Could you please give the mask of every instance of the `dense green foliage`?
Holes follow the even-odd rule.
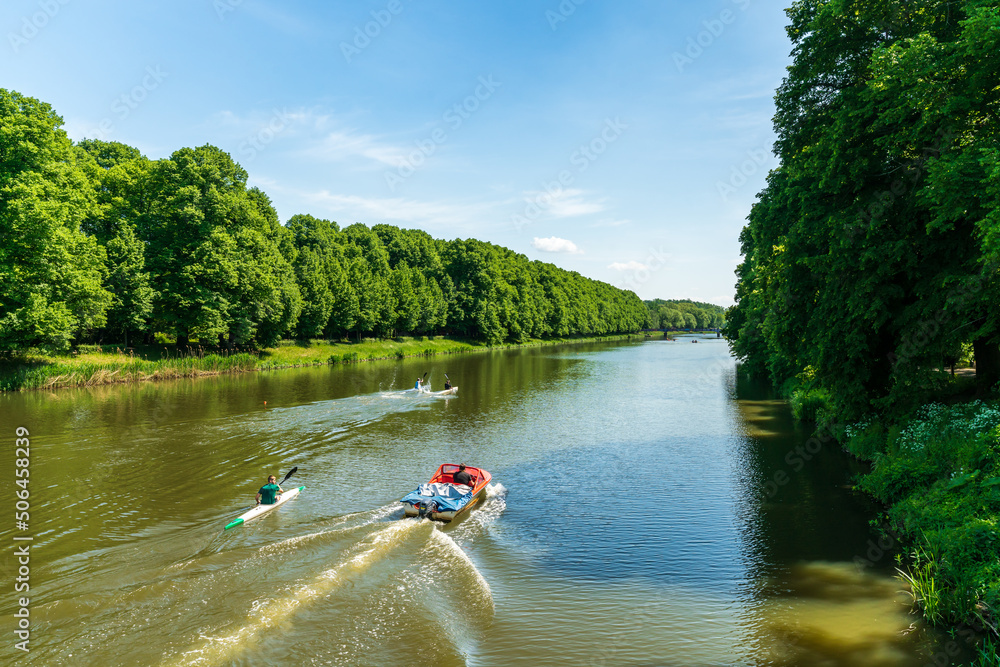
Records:
[[[440,241],[421,231],[357,224],[341,229],[336,223],[298,214],[282,225],[266,193],[247,186],[248,173],[216,147],[182,148],[163,160],[149,160],[132,146],[89,139],[73,145],[61,128],[62,121],[47,104],[0,88],[0,352],[67,349],[72,343],[150,341],[157,332],[174,336],[180,348],[197,339],[201,345],[268,347],[287,335],[300,338],[451,334],[490,344],[569,336],[596,336],[640,331],[647,323],[647,308],[635,294],[520,255],[504,248],[476,240]]]
[[[77,329],[105,326],[107,312],[112,303],[112,295],[104,286],[108,274],[105,251],[95,238],[81,232],[81,222],[95,210],[95,197],[78,152],[60,129],[61,121],[47,104],[0,89],[0,278],[0,351],[11,351],[35,345],[67,346]]]
[[[737,268],[737,304],[727,312],[726,333],[746,372],[771,379],[791,400],[797,417],[824,421],[833,431],[843,430],[847,449],[875,465],[859,486],[888,505],[889,526],[912,547],[905,577],[930,622],[969,622],[993,628],[1000,599],[997,522],[1000,514],[1000,410],[981,403],[919,408],[933,400],[961,400],[964,382],[940,371],[973,350],[979,394],[986,395],[1000,382],[1000,103],[1000,8],[995,1],[975,0],[797,0],[788,11],[794,60],[776,96],[776,151],[781,165],[770,173],[741,235],[744,262]],[[836,425],[862,419],[861,424],[845,429]]]
[[[874,462],[873,471],[861,480],[860,487],[890,506],[888,517],[898,536],[912,544],[912,563],[906,576],[929,621],[957,623],[975,619],[981,629],[993,623],[992,615],[1000,608],[1000,534],[996,533],[1000,514],[1000,406],[976,401],[949,407],[934,403],[922,408],[912,417],[889,429],[873,419],[848,428],[844,440],[850,452]]]
[[[657,299],[644,302],[649,312],[649,329],[691,329],[718,328],[722,326],[725,321],[725,309],[718,305],[687,300],[666,300]]]
[[[926,401],[926,395],[916,390],[926,369],[948,363],[966,342],[974,347],[979,379],[986,389],[1000,381],[1000,312],[997,308],[1000,258],[1000,9],[995,2],[800,0],[788,10],[794,61],[776,96],[776,152],[781,159],[751,212],[741,238],[745,259],[738,269],[737,304],[727,314],[727,336],[748,370],[782,385],[806,372],[812,385],[827,390],[836,414],[854,419],[872,410],[902,414]]]

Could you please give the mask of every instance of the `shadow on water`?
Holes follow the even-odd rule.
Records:
[[[909,610],[910,595],[895,574],[895,552],[870,523],[881,507],[853,488],[854,481],[869,468],[845,453],[836,441],[826,433],[794,421],[786,402],[776,400],[767,387],[738,375],[736,407],[744,436],[740,449],[741,471],[739,478],[743,508],[740,527],[749,576],[746,583],[754,601],[744,611],[745,641],[762,647],[755,664],[779,667],[805,665],[896,667],[925,665],[948,641],[948,637],[928,628]],[[970,647],[954,645],[946,662],[973,658]]]

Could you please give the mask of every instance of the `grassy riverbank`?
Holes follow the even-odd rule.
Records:
[[[10,391],[136,382],[342,363],[354,363],[373,360],[481,352],[495,349],[643,338],[641,334],[629,335],[533,340],[520,344],[489,346],[474,342],[443,337],[423,338],[400,338],[384,340],[365,339],[359,342],[316,340],[306,341],[284,341],[277,347],[254,351],[234,352],[193,346],[190,352],[180,354],[174,346],[142,346],[125,351],[112,345],[84,346],[68,355],[48,355],[34,351],[0,361],[0,391]]]
[[[972,628],[977,632],[996,635],[1000,598],[1000,532],[1000,404],[995,399],[950,404],[928,404],[890,426],[874,419],[845,428],[841,439],[850,453],[873,464],[872,472],[860,479],[859,488],[883,502],[887,508],[886,525],[892,539],[908,546],[907,558],[901,562],[901,576],[907,581],[926,619],[933,624]],[[990,643],[983,656],[993,655],[995,659],[978,664],[1000,665]]]

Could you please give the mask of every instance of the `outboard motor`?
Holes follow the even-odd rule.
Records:
[[[432,501],[421,501],[417,507],[419,516],[422,518],[425,517],[429,517],[432,513],[437,511],[438,507],[436,502],[431,500]]]

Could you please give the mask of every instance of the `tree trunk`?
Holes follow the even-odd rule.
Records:
[[[189,347],[189,334],[186,332],[178,334],[176,342],[176,347],[179,352],[186,352]]]
[[[978,392],[983,393],[990,391],[1000,380],[1000,346],[995,339],[977,338],[973,342]]]
[[[235,343],[235,332],[230,331],[228,335],[227,342],[227,349],[232,353]]]

